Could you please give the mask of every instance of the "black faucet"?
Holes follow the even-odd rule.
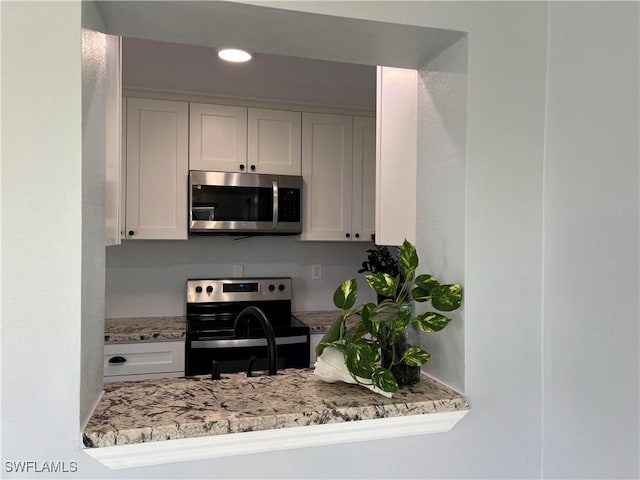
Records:
[[[276,375],[277,365],[277,353],[275,335],[271,324],[267,316],[260,308],[253,306],[248,306],[241,311],[236,317],[234,323],[234,332],[236,336],[240,336],[238,326],[241,319],[247,316],[251,315],[255,317],[260,321],[266,337],[268,350],[268,375]]]

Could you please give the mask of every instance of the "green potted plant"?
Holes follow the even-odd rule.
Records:
[[[398,261],[399,248],[394,246],[390,246],[374,245],[375,248],[367,250],[367,260],[362,262],[362,267],[357,271],[360,273],[369,272],[373,274],[381,273],[385,273],[398,280],[398,285],[402,285],[402,281]],[[378,304],[387,298],[389,298],[377,293]],[[371,237],[375,243],[375,233]]]
[[[408,330],[414,327],[426,332],[437,332],[446,327],[451,319],[441,313],[430,311],[414,315],[411,301],[430,302],[433,308],[441,312],[450,312],[460,307],[462,300],[462,286],[457,284],[441,284],[433,276],[425,274],[415,276],[419,261],[414,245],[405,240],[398,253],[397,261],[399,276],[383,272],[372,273],[365,276],[368,285],[379,295],[386,298],[378,304],[368,303],[354,307],[357,299],[357,283],[354,278],[345,281],[336,290],[333,299],[335,305],[341,310],[341,314],[322,339],[315,352],[319,358],[326,348],[336,349],[343,354],[345,365],[354,383],[376,387],[385,392],[396,392],[399,383],[411,383],[419,380],[419,369],[431,356],[419,347],[407,344],[406,340]],[[404,367],[417,369],[418,378],[402,379]],[[346,320],[354,316],[360,317],[356,324],[347,329]]]

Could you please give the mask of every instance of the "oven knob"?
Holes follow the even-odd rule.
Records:
[[[213,289],[213,287],[211,286],[207,286],[206,289],[207,293],[212,293]]]
[[[200,286],[196,286],[195,290],[197,294],[198,293],[201,293],[202,291],[202,287]]]
[[[275,286],[274,284],[270,284],[268,287],[269,291],[273,292],[275,290]]]
[[[278,287],[279,291],[283,291],[285,290],[285,286],[284,284],[280,284]]]

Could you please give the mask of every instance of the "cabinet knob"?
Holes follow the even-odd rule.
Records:
[[[239,167],[241,171],[244,171],[245,167],[245,166],[244,164],[240,164]]]
[[[129,230],[128,233],[129,236],[133,236],[135,232],[133,230]]]
[[[253,172],[254,171],[256,170],[256,166],[255,165],[251,165],[250,168]]]
[[[346,238],[350,238],[351,236],[351,234],[350,233],[346,233]]]
[[[127,359],[121,356],[114,356],[116,357],[111,357],[108,361],[108,363],[112,364],[116,364],[125,363]]]

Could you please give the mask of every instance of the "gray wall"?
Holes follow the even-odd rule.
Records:
[[[640,448],[638,427],[640,423],[639,392],[639,244],[639,106],[639,3],[605,5],[601,3],[577,4],[551,3],[550,42],[545,160],[544,243],[544,387],[543,436],[544,476],[551,478],[571,477],[592,478],[639,478]]]
[[[638,464],[638,235],[638,130],[632,105],[637,103],[637,64],[638,4],[577,3],[550,7],[544,3],[420,2],[288,2],[287,8],[356,17],[469,31],[465,203],[465,387],[472,411],[450,433],[325,447],[112,472],[86,457],[79,449],[81,330],[81,243],[82,221],[80,10],[79,3],[1,3],[2,10],[2,327],[2,467],[8,461],[48,459],[80,462],[78,478],[428,478],[639,477]],[[593,104],[598,114],[593,123],[604,128],[607,138],[594,134],[585,107]],[[609,147],[602,157],[615,160],[611,169],[602,169],[596,159],[603,144]],[[52,215],[24,216],[25,211],[40,211],[44,195]],[[42,297],[32,297],[34,279],[47,280]],[[595,187],[580,202],[575,198],[585,184]],[[27,342],[20,342],[27,324],[34,325]],[[605,306],[613,309],[615,318],[602,317]],[[603,271],[616,283],[602,286]],[[607,55],[586,55],[602,46]],[[551,44],[547,44],[548,19],[551,27]],[[97,302],[103,292],[90,292]],[[547,51],[550,59],[546,88]],[[619,124],[619,111],[628,122]],[[549,142],[544,149],[544,126]],[[32,189],[22,188],[27,177]]]

